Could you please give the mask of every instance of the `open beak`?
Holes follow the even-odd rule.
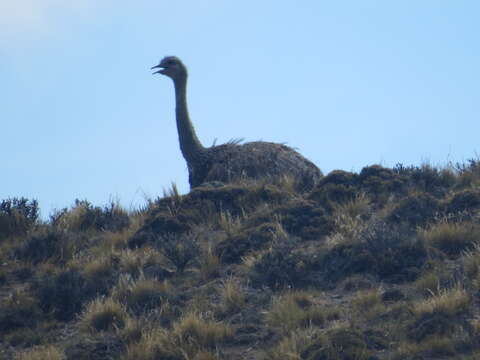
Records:
[[[157,74],[158,73],[163,74],[164,68],[165,67],[160,64],[157,65],[151,68],[151,70],[156,69],[158,68],[159,70],[154,72],[153,74]]]

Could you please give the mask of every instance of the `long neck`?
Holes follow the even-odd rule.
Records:
[[[189,117],[187,106],[186,93],[187,77],[185,76],[174,80],[176,103],[176,119],[181,151],[189,166],[194,162],[203,151],[204,149],[196,135],[193,125]]]

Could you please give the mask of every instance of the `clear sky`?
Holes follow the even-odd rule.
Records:
[[[313,161],[326,173],[335,169],[359,171],[364,166],[379,163],[386,166],[419,165],[424,162],[441,165],[477,157],[480,150],[480,60],[480,2],[473,0],[337,1],[307,0],[177,0],[173,1],[73,0],[0,0],[0,199],[22,196],[38,199],[44,216],[54,209],[72,205],[75,198],[86,199],[99,206],[117,198],[127,208],[143,203],[145,196],[156,197],[174,181],[183,193],[188,191],[188,173],[179,149],[174,117],[173,87],[170,79],[151,75],[150,69],[165,55],[178,55],[189,68],[189,104],[191,117],[204,146],[244,137],[245,141],[262,140],[287,143]]]

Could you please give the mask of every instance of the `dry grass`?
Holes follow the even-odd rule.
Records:
[[[320,306],[314,304],[310,293],[303,291],[297,291],[295,292],[289,292],[273,298],[271,307],[266,316],[266,321],[268,325],[279,329],[284,333],[295,331],[300,328],[305,328],[312,325],[321,325],[327,320],[337,317],[337,310],[327,307],[323,304]]]
[[[25,352],[19,353],[15,355],[15,360],[64,360],[65,358],[64,353],[56,347],[52,345],[46,346],[39,346]]]
[[[476,243],[472,249],[464,252],[463,263],[464,270],[467,276],[471,278],[476,277],[480,272],[480,243]]]
[[[455,257],[461,254],[462,251],[473,248],[476,243],[480,241],[480,229],[479,225],[469,222],[456,223],[445,219],[433,225],[426,229],[420,230],[418,234],[420,239],[424,241],[428,245],[441,250],[450,256]]]
[[[293,332],[289,335],[281,339],[280,342],[265,354],[265,360],[298,360],[302,359],[301,355],[304,350],[311,344],[313,338],[317,337],[317,331],[311,328],[305,328],[307,329],[298,330]]]
[[[446,267],[444,263],[436,262],[431,269],[427,270],[418,277],[413,284],[413,286],[420,294],[427,295],[438,294],[442,289],[447,284],[452,281],[451,274]]]
[[[429,314],[437,312],[441,312],[450,316],[458,315],[467,311],[472,301],[470,296],[467,291],[459,286],[457,286],[452,289],[440,290],[439,293],[434,295],[427,299],[414,303],[413,308],[414,313],[418,316],[425,314]]]
[[[234,277],[229,277],[222,282],[221,292],[222,304],[222,308],[224,312],[229,313],[234,313],[240,311],[245,306],[246,302],[246,297],[245,293],[238,280],[233,278]]]
[[[220,322],[215,321],[197,313],[190,312],[184,315],[178,322],[174,323],[171,330],[160,328],[145,331],[139,342],[130,344],[127,348],[127,353],[123,360],[146,360],[169,359],[216,359],[211,351],[227,341],[233,338],[233,330],[228,326]]]
[[[146,310],[150,310],[161,305],[162,303],[166,302],[171,290],[170,284],[166,281],[161,282],[153,279],[147,279],[141,275],[137,280],[128,275],[124,275],[119,278],[119,280],[112,292],[112,297],[117,301],[125,305],[128,309],[133,311],[136,313],[140,313]]]
[[[351,301],[351,305],[353,309],[356,313],[361,315],[370,320],[377,317],[383,313],[386,308],[382,301],[382,295],[380,289],[370,289],[368,290],[358,291],[355,295]]]
[[[204,280],[208,280],[214,277],[219,275],[219,272],[221,268],[221,261],[219,255],[215,254],[211,246],[208,246],[201,257],[199,261],[199,269],[200,277]]]
[[[229,326],[223,323],[211,319],[207,319],[204,315],[195,312],[191,312],[184,315],[178,322],[173,325],[173,332],[184,342],[189,342],[193,341],[200,346],[206,348],[212,348],[231,339],[234,333],[233,329]]]
[[[234,235],[241,231],[243,223],[246,218],[246,215],[240,216],[233,216],[230,212],[226,211],[221,211],[218,216],[217,220],[219,228],[229,237]]]
[[[79,326],[82,331],[93,333],[108,331],[117,331],[124,328],[128,320],[129,316],[124,306],[119,302],[109,297],[107,298],[97,298],[88,304],[79,321]]]
[[[101,279],[109,278],[112,274],[113,268],[112,256],[99,256],[101,257],[96,257],[91,261],[83,265],[83,270],[82,272],[86,279],[91,281],[95,281]]]
[[[144,332],[140,341],[131,344],[127,346],[127,351],[122,360],[155,360],[163,358],[167,359],[170,358],[174,359],[181,358],[181,352],[171,340],[168,332],[164,329],[160,328],[155,329]]]
[[[425,340],[419,343],[403,343],[399,345],[398,349],[393,356],[393,360],[400,360],[414,358],[422,358],[420,354],[429,354],[429,358],[439,358],[448,357],[452,356],[456,354],[455,347],[455,341],[450,337],[430,337]]]

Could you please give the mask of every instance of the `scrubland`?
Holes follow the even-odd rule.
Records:
[[[0,203],[0,359],[104,360],[208,360],[212,359],[321,360],[480,359],[480,160],[471,160],[465,164],[435,167],[426,164],[418,167],[397,166],[390,168],[374,165],[363,168],[359,173],[332,171],[309,193],[298,192],[294,179],[284,178],[273,181],[243,181],[233,184],[205,184],[182,196],[173,184],[161,198],[148,200],[143,208],[127,211],[115,202],[102,206],[95,206],[85,200],[77,200],[72,207],[53,212],[48,220],[39,219],[39,206],[35,200],[20,198],[3,199]]]

